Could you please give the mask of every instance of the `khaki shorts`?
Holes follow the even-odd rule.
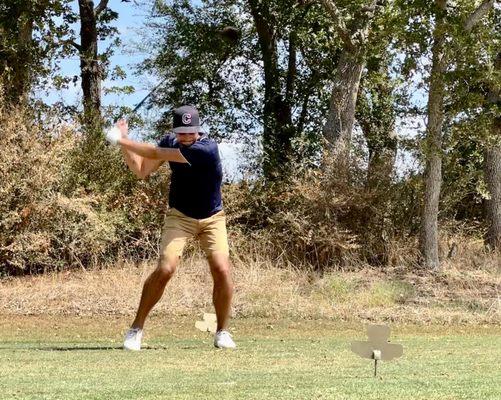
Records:
[[[217,252],[229,254],[229,250],[226,227],[226,219],[224,211],[221,211],[208,218],[202,219],[195,219],[187,216],[173,207],[167,211],[163,228],[160,255],[165,258],[181,257],[183,250],[188,239],[195,237],[199,239],[201,245],[207,256]]]

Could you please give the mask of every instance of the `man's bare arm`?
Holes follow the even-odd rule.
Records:
[[[126,140],[123,141],[129,144],[129,146],[125,145],[121,145],[121,150],[125,160],[131,171],[140,179],[144,179],[159,168],[165,161],[164,159],[153,159],[137,153],[137,147],[143,147],[143,151],[145,146],[135,146],[143,144],[129,140],[128,135],[128,125],[126,120],[122,119],[117,122],[117,126],[120,132],[121,138]],[[181,162],[187,162],[182,156]],[[150,149],[155,146],[147,144]],[[150,150],[148,150],[147,154],[151,154]],[[117,138],[118,144],[121,140]],[[135,148],[136,152],[133,152]]]
[[[147,143],[142,143],[133,141],[127,138],[122,137],[117,141],[123,148],[132,152],[139,156],[155,160],[169,161],[174,162],[184,163],[188,163],[188,162],[181,153],[179,149],[167,148],[163,148]]]
[[[128,150],[121,146],[121,150],[125,160],[131,171],[140,179],[144,179],[157,170],[165,162],[162,160],[154,160],[143,157],[136,154],[129,150]]]
[[[128,150],[121,146],[120,145],[121,151],[127,164],[129,168],[137,177],[142,178],[141,170],[144,158]]]

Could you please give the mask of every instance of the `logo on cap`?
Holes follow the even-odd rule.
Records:
[[[184,113],[182,116],[182,123],[186,125],[187,125],[191,124],[192,120],[192,115],[188,113]]]

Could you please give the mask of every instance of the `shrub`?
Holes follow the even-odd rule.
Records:
[[[243,182],[227,189],[225,195],[227,211],[234,229],[239,228],[244,237],[265,235],[269,251],[276,257],[284,254],[288,261],[297,264],[305,263],[319,270],[347,260],[359,246],[354,233],[347,228],[346,222],[356,210],[352,206],[356,204],[341,183],[329,180],[320,170],[309,170],[295,176],[284,182],[267,182],[257,181],[250,184]]]
[[[0,258],[1,274],[22,274],[76,267],[83,268],[114,261],[121,252],[128,258],[136,259],[156,254],[156,245],[159,235],[158,229],[166,202],[166,174],[162,173],[155,177],[147,184],[138,181],[128,172],[119,152],[106,146],[101,138],[89,140],[74,126],[53,125],[45,121],[44,125],[35,123],[29,109],[6,109],[0,106],[0,141],[2,148],[0,155]]]

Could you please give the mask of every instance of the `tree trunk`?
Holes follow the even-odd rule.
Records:
[[[488,226],[488,230],[486,234],[486,244],[492,249],[501,249],[501,116],[496,115],[491,125],[491,134],[489,139],[494,141],[494,145],[487,145],[484,162],[484,177],[490,197],[486,202],[486,214]],[[497,110],[500,102],[501,88],[497,82],[493,82],[487,97],[487,105]],[[495,59],[494,66],[496,72],[501,72],[501,51]]]
[[[262,55],[265,80],[265,96],[263,114],[264,125],[263,132],[263,148],[264,152],[263,169],[264,174],[267,179],[277,179],[287,174],[292,156],[292,140],[295,134],[295,128],[292,123],[292,115],[291,106],[288,100],[292,97],[296,66],[295,51],[295,45],[292,41],[289,51],[293,51],[289,59],[289,70],[287,78],[287,100],[282,94],[282,86],[278,64],[276,33],[274,24],[266,2],[250,0],[249,4],[256,28]]]
[[[439,202],[442,179],[442,150],[441,146],[444,115],[443,105],[445,88],[444,75],[446,68],[446,60],[444,51],[445,33],[445,22],[446,0],[435,0],[438,8],[436,15],[436,23],[433,34],[432,63],[428,104],[428,118],[425,155],[426,162],[424,203],[422,210],[420,240],[420,248],[423,266],[430,269],[440,269],[438,246],[438,220]]]
[[[373,151],[369,150],[369,160],[367,174],[367,187],[370,189],[389,188],[392,181],[392,177],[397,153],[397,143],[396,136],[394,136],[394,132],[389,132],[388,134],[392,143],[386,146]]]
[[[371,26],[376,12],[378,0],[373,0],[364,6],[360,6],[358,12],[351,16],[357,21],[359,26],[349,28],[347,23],[335,0],[321,0],[320,2],[331,18],[338,35],[343,43],[343,51],[340,57],[333,82],[334,84],[327,118],[323,130],[323,134],[328,143],[327,148],[334,157],[338,167],[346,170],[349,163],[349,155],[358,93],[362,72],[365,65],[366,49]]]
[[[368,190],[377,189],[389,190],[396,157],[398,141],[395,129],[396,114],[395,110],[394,85],[389,74],[390,62],[388,57],[381,57],[381,61],[371,64],[367,69],[366,74],[361,83],[361,92],[358,97],[356,118],[366,140],[369,152],[367,175],[367,185]]]
[[[14,79],[13,86],[17,99],[18,97],[22,103],[27,99],[29,90],[30,90],[32,77],[30,71],[30,66],[32,62],[32,44],[33,22],[33,18],[27,11],[19,21],[19,48],[18,59],[16,65],[14,65]]]
[[[497,146],[486,149],[485,153],[484,172],[485,180],[490,197],[486,202],[486,210],[488,225],[488,229],[486,237],[486,244],[492,249],[501,249],[501,146]],[[501,124],[498,122],[495,134],[499,135],[499,129],[501,129]]]
[[[13,29],[6,29],[0,32],[6,39],[1,40],[7,45],[0,47],[1,62],[3,69],[0,74],[3,80],[6,104],[15,105],[24,103],[28,97],[29,89],[30,91],[32,77],[30,72],[33,60],[32,51],[33,15],[30,2],[18,2],[5,8],[2,12],[2,19],[5,19],[5,25]]]
[[[371,62],[361,83],[360,95],[358,96],[356,118],[366,140],[369,152],[366,187],[367,191],[370,195],[367,199],[366,208],[364,214],[366,222],[359,233],[360,237],[366,244],[364,248],[365,257],[369,263],[376,265],[386,265],[389,260],[388,238],[392,236],[392,226],[388,222],[389,209],[392,186],[392,177],[396,156],[398,140],[395,131],[395,100],[393,94],[393,86],[389,71],[389,57],[381,57],[380,62]]]
[[[98,42],[96,14],[94,10],[94,4],[92,0],[79,0],[79,5],[81,25],[80,34],[81,41],[80,50],[81,85],[83,92],[84,118],[84,123],[89,127],[95,127],[100,125],[101,121],[101,90],[102,70],[98,58]]]
[[[365,62],[365,58],[362,51],[354,53],[345,49],[341,55],[334,79],[334,84],[327,119],[323,129],[323,134],[328,143],[328,147],[333,153],[336,158],[343,164],[347,165],[349,155],[353,125],[355,118],[355,111],[360,81]]]

